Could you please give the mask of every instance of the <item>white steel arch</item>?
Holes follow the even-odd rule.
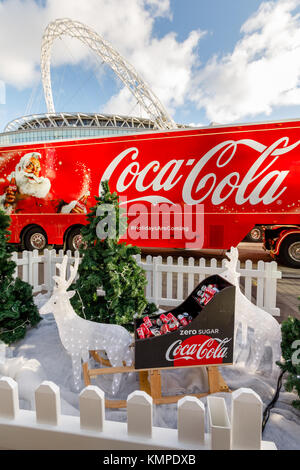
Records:
[[[178,127],[170,116],[160,101],[145,82],[138,74],[133,66],[129,63],[106,41],[97,33],[82,23],[67,18],[55,20],[48,25],[43,36],[41,51],[41,70],[44,92],[48,113],[55,113],[52,91],[50,66],[51,62],[51,52],[53,43],[56,39],[66,35],[80,40],[101,57],[102,61],[109,65],[111,68],[132,93],[140,104],[160,129],[173,129]]]

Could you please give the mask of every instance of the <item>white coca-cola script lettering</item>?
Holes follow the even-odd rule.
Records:
[[[269,205],[282,196],[287,187],[282,184],[290,171],[286,170],[276,170],[274,166],[279,157],[293,150],[299,145],[300,140],[290,146],[288,137],[282,137],[268,147],[252,139],[230,140],[225,141],[215,146],[198,159],[192,158],[186,160],[182,159],[177,160],[173,159],[164,164],[158,160],[154,160],[144,165],[138,161],[139,151],[136,147],[127,148],[112,160],[102,176],[101,181],[109,180],[112,176],[117,176],[116,189],[119,194],[123,193],[134,185],[138,197],[126,202],[143,201],[154,203],[166,202],[171,204],[176,203],[161,194],[162,190],[166,193],[175,187],[181,187],[182,199],[184,203],[193,205],[202,203],[210,198],[210,202],[216,206],[222,204],[232,196],[235,200],[235,204],[240,206],[247,202],[254,206],[260,203]],[[236,168],[239,168],[238,158],[243,158],[243,150],[245,146],[255,151],[256,155],[254,162],[249,168],[246,174],[242,175],[237,171],[229,172],[220,179],[219,169],[224,168],[232,162],[237,161]],[[184,179],[186,167],[191,167],[188,174]],[[98,193],[101,194],[101,182]],[[137,193],[147,193],[145,195]]]
[[[228,351],[228,347],[224,346],[232,340],[228,338],[225,338],[221,340],[216,338],[209,338],[202,343],[198,343],[188,344],[182,346],[182,340],[178,340],[171,344],[166,352],[166,360],[171,362],[175,359],[182,359],[188,361],[210,359],[215,359],[226,358]],[[218,343],[217,347],[214,347],[216,340]]]

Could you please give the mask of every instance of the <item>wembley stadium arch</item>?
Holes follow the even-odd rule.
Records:
[[[143,108],[158,129],[176,129],[177,125],[168,113],[158,98],[137,72],[133,66],[123,57],[105,40],[97,33],[83,23],[66,18],[58,19],[48,24],[43,36],[41,51],[41,70],[44,92],[48,113],[55,113],[51,82],[51,70],[50,72],[52,46],[55,40],[64,36],[68,36],[76,38],[86,45],[100,57],[116,74],[131,92],[138,102]]]

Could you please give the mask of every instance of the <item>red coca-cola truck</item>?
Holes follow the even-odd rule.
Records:
[[[300,121],[292,121],[161,131],[146,131],[133,134],[4,145],[0,145],[0,207],[11,216],[11,243],[21,243],[27,249],[42,249],[47,245],[64,245],[70,249],[75,249],[80,241],[80,229],[86,222],[86,214],[101,191],[101,181],[108,180],[111,190],[117,192],[123,206],[127,211],[129,226],[125,241],[144,247],[171,247],[193,249],[226,249],[238,245],[255,225],[267,225],[264,235],[264,247],[281,262],[300,268],[300,206],[298,196],[298,186],[300,179],[299,153],[300,149]]]

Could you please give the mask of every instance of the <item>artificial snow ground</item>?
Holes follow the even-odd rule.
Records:
[[[19,387],[20,407],[24,409],[32,409],[34,405],[34,390],[42,380],[50,380],[60,386],[62,414],[79,416],[79,406],[78,393],[74,392],[71,358],[63,347],[59,338],[57,326],[52,314],[46,314],[37,327],[29,330],[24,340],[19,342],[7,349],[5,363],[0,365],[0,376],[7,375],[18,379]],[[262,438],[268,441],[274,441],[279,450],[300,450],[300,412],[295,410],[291,405],[296,395],[282,391],[276,404],[272,410]],[[221,368],[222,375],[232,391],[243,386],[251,388],[260,395],[265,406],[272,399],[276,385],[276,378],[272,378],[268,369],[270,362],[266,354],[262,363],[260,373],[250,374],[246,367],[228,366]],[[207,379],[205,368],[191,368],[162,371],[162,386],[164,395],[173,395],[179,393],[205,393],[208,389]],[[123,374],[119,394],[115,397],[111,397],[111,390],[112,376],[102,376],[92,381],[93,385],[97,385],[105,391],[107,397],[121,399],[125,399],[133,391],[139,389],[138,374]],[[153,425],[172,428],[177,428],[177,404],[168,405],[154,405]],[[125,422],[127,417],[125,409],[116,410],[106,409],[106,419]],[[39,308],[47,300],[47,296],[38,295],[35,299]],[[216,394],[225,398],[229,411],[231,404],[231,394],[220,393]],[[202,403],[206,404],[206,398],[201,398]],[[26,370],[22,377],[20,372]],[[34,359],[40,362],[29,361]]]

